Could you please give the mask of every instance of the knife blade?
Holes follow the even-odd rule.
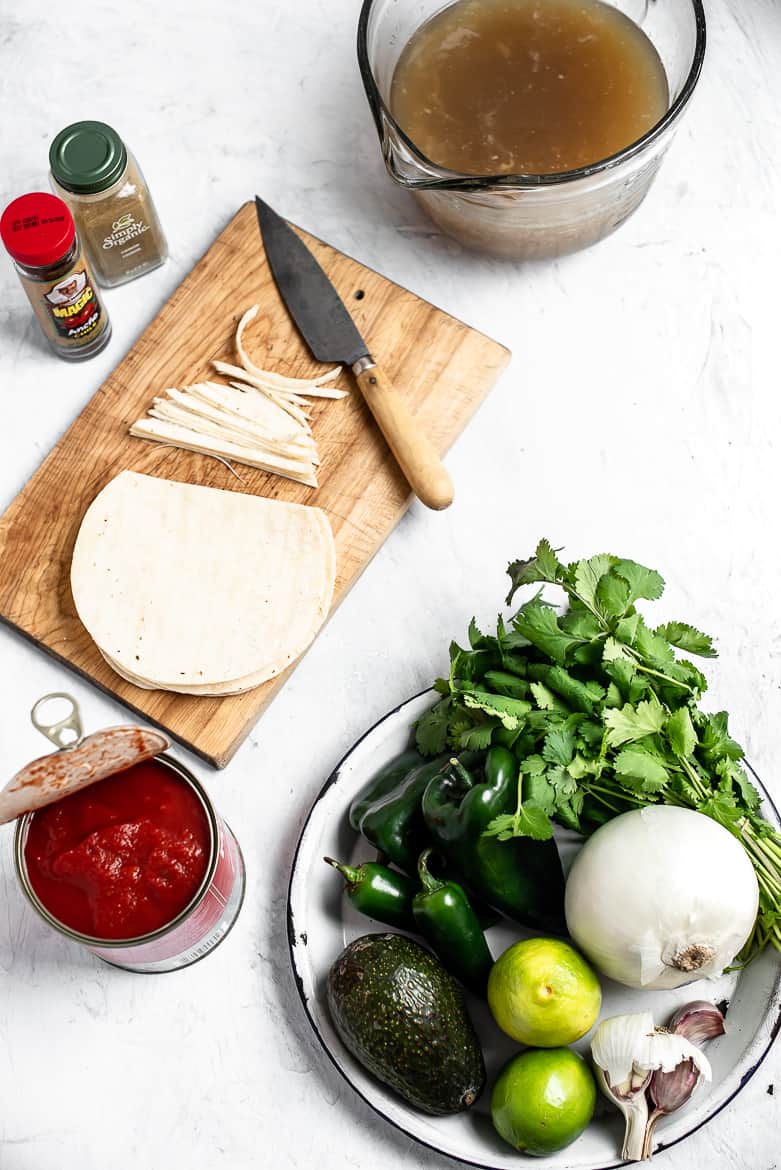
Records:
[[[269,266],[283,301],[315,358],[323,362],[339,362],[351,367],[365,400],[411,488],[426,506],[438,510],[448,507],[453,499],[452,483],[435,449],[381,367],[375,360],[338,294],[318,262],[294,230],[266,203],[256,196],[255,201],[260,231]]]

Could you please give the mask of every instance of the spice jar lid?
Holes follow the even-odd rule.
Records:
[[[0,824],[58,801],[79,790],[157,755],[170,746],[167,738],[159,732],[134,726],[107,728],[84,738],[77,703],[69,694],[54,693],[42,697],[32,708],[31,719],[35,727],[58,747],[57,751],[32,761],[20,770],[0,793]],[[64,716],[47,723],[43,714],[44,705],[59,701],[67,704]]]
[[[113,185],[121,176],[127,164],[127,151],[119,135],[107,124],[95,121],[80,121],[65,128],[58,133],[50,146],[49,157],[52,176],[62,188],[77,194],[98,193]]]
[[[0,237],[5,247],[14,260],[29,267],[46,267],[62,259],[72,247],[75,237],[74,221],[66,204],[54,195],[42,192],[35,192],[20,196],[8,205],[0,218]]]

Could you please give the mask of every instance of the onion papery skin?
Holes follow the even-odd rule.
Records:
[[[696,811],[665,805],[656,805],[622,814],[602,826],[588,839],[574,861],[566,883],[565,910],[568,929],[576,944],[603,975],[634,989],[672,989],[701,978],[718,976],[732,962],[752,932],[759,905],[759,889],[754,869],[740,842],[718,823]]]

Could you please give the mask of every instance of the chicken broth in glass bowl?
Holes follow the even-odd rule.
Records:
[[[704,55],[705,29],[701,0],[458,0],[444,7],[435,0],[365,0],[359,26],[358,50],[364,84],[380,135],[386,166],[396,182],[411,189],[438,227],[467,245],[514,259],[557,255],[590,245],[613,230],[635,210],[647,191],[696,84]]]

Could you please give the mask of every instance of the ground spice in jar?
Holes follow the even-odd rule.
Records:
[[[161,265],[167,257],[167,246],[150,193],[138,164],[117,133],[109,126],[101,122],[83,121],[69,126],[58,133],[51,145],[49,154],[52,188],[70,207],[99,283],[108,287],[119,285],[144,274]]]
[[[50,193],[25,194],[13,201],[0,216],[0,238],[13,260],[22,285],[49,344],[58,355],[68,360],[81,360],[100,352],[108,343],[111,333],[109,318],[100,298],[69,209],[60,199]]]

